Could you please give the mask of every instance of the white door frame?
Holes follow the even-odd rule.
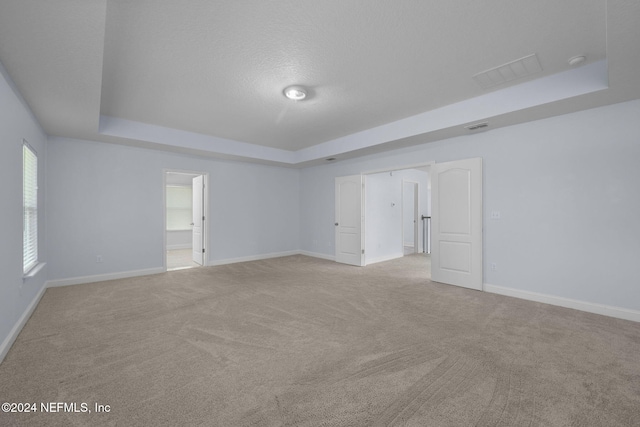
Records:
[[[413,213],[413,223],[414,227],[413,231],[414,249],[413,253],[415,254],[419,252],[419,225],[418,221],[419,213],[419,191],[420,187],[419,182],[403,179],[402,182],[402,230],[402,240],[403,244],[402,251],[404,255],[404,232],[405,228],[404,219],[404,211],[405,207],[404,192],[405,184],[413,184],[414,194],[414,206],[412,207]]]
[[[166,197],[167,177],[167,173],[172,173],[194,175],[202,175],[205,187],[204,198],[203,198],[205,217],[203,233],[204,234],[203,243],[203,248],[205,249],[204,266],[208,265],[209,241],[208,233],[210,229],[209,225],[210,221],[209,206],[209,174],[208,172],[188,170],[174,169],[163,169],[162,178],[162,211],[163,219],[162,223],[163,247],[163,268],[166,273],[167,269],[167,244],[166,219],[167,202]]]

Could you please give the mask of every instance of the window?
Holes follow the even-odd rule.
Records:
[[[37,222],[38,216],[38,199],[37,176],[37,156],[35,150],[32,149],[25,140],[23,146],[23,273],[26,274],[38,264],[38,226]]]

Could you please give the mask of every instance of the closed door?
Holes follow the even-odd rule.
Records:
[[[355,176],[337,177],[335,181],[335,257],[337,262],[359,266],[364,266],[363,240],[364,235],[362,230],[363,222],[362,218],[363,212],[363,178],[360,174]]]
[[[204,265],[204,212],[204,176],[200,175],[192,179],[193,191],[192,190],[193,197],[192,214],[193,218],[192,223],[192,249],[193,247],[192,257],[193,261],[199,265]]]
[[[482,269],[482,158],[476,158],[436,164],[432,168],[432,280],[439,282],[480,290],[482,289],[483,274]]]

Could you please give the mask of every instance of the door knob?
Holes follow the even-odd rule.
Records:
[[[336,221],[335,226],[338,226],[340,224],[337,222]]]

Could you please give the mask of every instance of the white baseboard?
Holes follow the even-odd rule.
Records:
[[[237,263],[244,262],[261,260],[296,255],[300,254],[300,251],[294,250],[295,251],[278,252],[274,253],[262,254],[244,257],[235,258],[231,258],[220,260],[207,261],[205,266],[216,266]]]
[[[483,286],[484,291],[497,294],[528,300],[538,302],[574,309],[631,321],[640,322],[640,311],[618,307],[588,302],[545,294],[543,294],[493,285],[485,283]]]
[[[253,261],[297,255],[302,255],[333,261],[335,261],[335,256],[303,250],[295,250],[293,251],[279,252],[275,253],[263,254],[251,256],[210,261],[205,265],[210,266],[215,266],[235,263]]]
[[[330,255],[319,253],[302,250],[298,252],[300,253],[299,254],[312,257],[328,260],[333,261],[335,261],[335,255]]]
[[[112,280],[148,275],[157,274],[165,272],[163,266],[158,268],[155,268],[140,270],[121,272],[96,275],[75,277],[48,281],[46,284],[47,287],[56,287],[73,285],[91,283]]]
[[[369,265],[377,263],[391,260],[399,258],[401,258],[405,255],[402,253],[398,253],[394,254],[388,255],[382,257],[378,257],[373,259],[365,258],[365,265]]]
[[[0,346],[0,364],[2,362],[24,326],[27,322],[47,289],[46,282],[38,292],[13,328]]]
[[[185,243],[183,244],[167,245],[166,249],[169,250],[189,249],[193,248],[191,243]]]

